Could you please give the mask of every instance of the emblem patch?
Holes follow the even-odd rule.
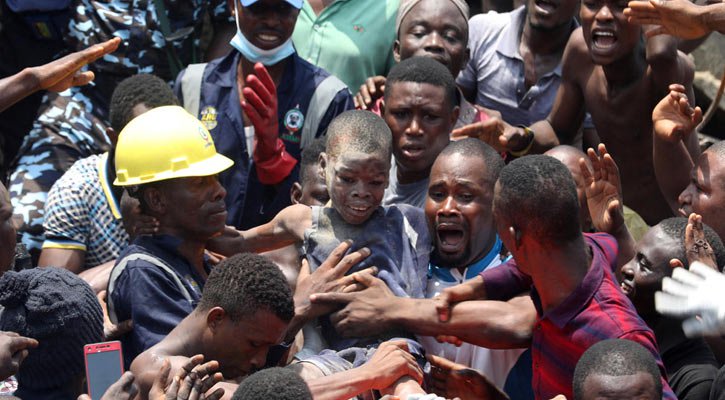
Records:
[[[210,131],[214,129],[217,125],[217,110],[212,106],[206,106],[201,112],[201,116],[200,120],[206,128]]]

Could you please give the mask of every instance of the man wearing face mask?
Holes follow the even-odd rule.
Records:
[[[352,97],[345,84],[325,71],[307,62],[298,56],[291,41],[291,37],[303,0],[227,0],[237,24],[237,33],[230,43],[236,50],[207,64],[193,65],[180,73],[175,88],[186,109],[200,119],[210,131],[219,152],[235,161],[236,165],[218,176],[227,193],[226,201],[228,212],[227,223],[241,229],[247,229],[267,222],[282,209],[290,204],[289,191],[299,172],[298,162],[303,147],[324,134],[330,121],[339,114],[353,107]]]

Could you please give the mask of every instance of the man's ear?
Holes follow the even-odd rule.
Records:
[[[144,202],[151,212],[156,215],[162,215],[166,213],[168,205],[168,202],[166,196],[162,190],[155,186],[152,186],[144,189],[142,194]]]
[[[227,315],[224,309],[220,307],[214,307],[207,312],[206,319],[207,326],[212,332],[216,332],[219,328],[221,324],[227,316]]]
[[[294,182],[290,190],[290,197],[292,204],[300,204],[300,202],[302,195],[302,188],[300,183],[298,182]]]
[[[400,50],[400,43],[399,39],[397,39],[394,41],[393,48],[393,54],[395,62],[398,63],[401,61]]]
[[[674,258],[669,261],[669,264],[672,269],[679,268],[684,268],[684,264],[678,259]]]
[[[510,234],[514,241],[514,245],[517,250],[520,248],[521,244],[522,232],[514,227],[509,225],[508,230],[509,234]]]
[[[459,106],[455,106],[452,111],[451,114],[451,119],[450,124],[451,122],[451,127],[453,128],[458,120],[458,118],[460,114],[460,108]]]
[[[318,176],[325,182],[327,182],[326,177],[326,171],[328,163],[328,157],[326,152],[321,152],[318,161]]]
[[[112,147],[116,148],[115,147],[117,143],[118,139],[118,133],[110,126],[106,128],[106,134],[108,137],[111,143]]]

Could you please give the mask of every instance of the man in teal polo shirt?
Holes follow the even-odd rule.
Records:
[[[385,75],[395,63],[392,50],[396,38],[395,23],[400,0],[305,0],[297,20],[293,36],[293,42],[299,56],[311,63],[322,68],[341,79],[351,90],[357,90],[369,76]]]

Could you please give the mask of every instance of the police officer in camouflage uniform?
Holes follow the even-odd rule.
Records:
[[[42,226],[47,193],[55,181],[79,159],[109,151],[110,143],[106,131],[108,125],[108,105],[111,94],[117,83],[127,77],[141,73],[153,73],[171,82],[176,73],[187,64],[203,58],[198,52],[203,14],[211,15],[216,35],[209,47],[211,51],[217,47],[216,43],[224,43],[234,31],[224,0],[136,0],[132,1],[110,0],[73,0],[72,14],[66,39],[69,48],[73,50],[87,47],[115,36],[121,37],[123,42],[116,51],[93,64],[91,68],[96,74],[94,85],[46,95],[31,132],[26,137],[10,169],[9,188],[14,209],[14,222],[19,229],[20,239],[30,249],[35,261],[44,239]]]

